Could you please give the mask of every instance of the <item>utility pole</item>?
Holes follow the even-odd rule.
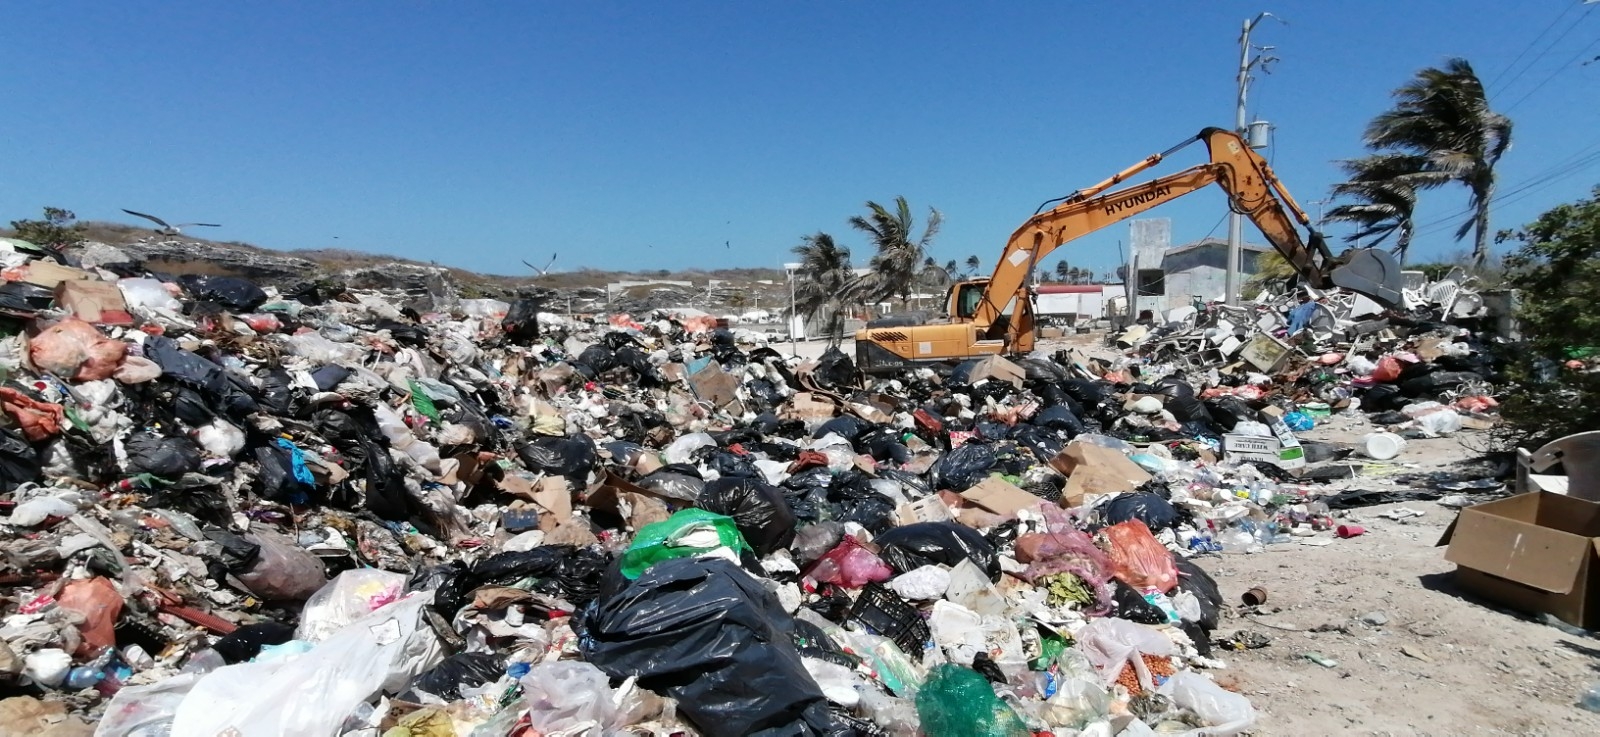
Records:
[[[1251,69],[1259,65],[1263,69],[1276,58],[1266,54],[1275,47],[1252,47],[1250,43],[1251,32],[1264,19],[1273,18],[1283,22],[1271,13],[1262,12],[1254,18],[1245,21],[1240,39],[1241,56],[1237,79],[1236,118],[1236,132],[1242,137],[1247,137],[1246,105],[1247,93]],[[1225,281],[1226,302],[1231,305],[1238,305],[1240,275],[1242,270],[1243,216],[1230,208],[1228,240],[1228,262]],[[1252,59],[1252,50],[1261,52]]]
[[[1333,198],[1326,198],[1309,201],[1309,204],[1313,204],[1317,206],[1317,216],[1315,223],[1319,228],[1323,223],[1324,216],[1323,211],[1324,206],[1333,202]]]

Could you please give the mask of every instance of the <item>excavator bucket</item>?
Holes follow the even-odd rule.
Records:
[[[1330,278],[1333,284],[1366,296],[1387,308],[1394,307],[1401,303],[1403,282],[1400,265],[1388,251],[1369,248],[1349,251],[1342,260],[1343,264],[1333,269]]]

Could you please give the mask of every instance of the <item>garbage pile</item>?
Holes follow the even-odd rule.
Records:
[[[164,279],[103,253],[50,253],[13,242],[1,248],[3,313],[0,519],[0,734],[136,736],[876,735],[1241,734],[1256,722],[1249,700],[1212,682],[1226,597],[1192,557],[1333,540],[1336,524],[1318,489],[1286,476],[1283,459],[1230,458],[1223,435],[1251,422],[1288,444],[1292,412],[1241,396],[1242,384],[1210,397],[1176,373],[1142,385],[1126,367],[1091,370],[1075,359],[992,359],[865,382],[839,350],[805,363],[703,321],[620,317],[597,327],[541,312],[532,300],[427,300],[318,282],[279,291],[225,276]]]

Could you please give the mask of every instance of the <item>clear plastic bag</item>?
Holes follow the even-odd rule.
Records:
[[[346,570],[306,600],[295,635],[296,639],[312,642],[323,641],[343,627],[398,599],[405,591],[408,579],[407,575],[376,569]]]
[[[608,677],[598,667],[585,662],[559,661],[536,665],[521,680],[532,727],[540,733],[598,734],[604,729],[614,726],[616,712]]]
[[[1248,731],[1255,726],[1256,712],[1247,697],[1227,691],[1203,676],[1191,671],[1180,671],[1174,675],[1159,689],[1159,693],[1172,699],[1177,706],[1192,711],[1206,721],[1208,726],[1182,733],[1177,737],[1231,737]]]
[[[147,685],[125,686],[117,692],[107,707],[95,731],[95,737],[142,737],[171,734],[171,726],[180,705],[202,674],[188,673]]]

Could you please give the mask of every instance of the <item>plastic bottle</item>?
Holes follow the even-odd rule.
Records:
[[[1591,712],[1600,713],[1600,682],[1594,682],[1581,694],[1577,706]]]

